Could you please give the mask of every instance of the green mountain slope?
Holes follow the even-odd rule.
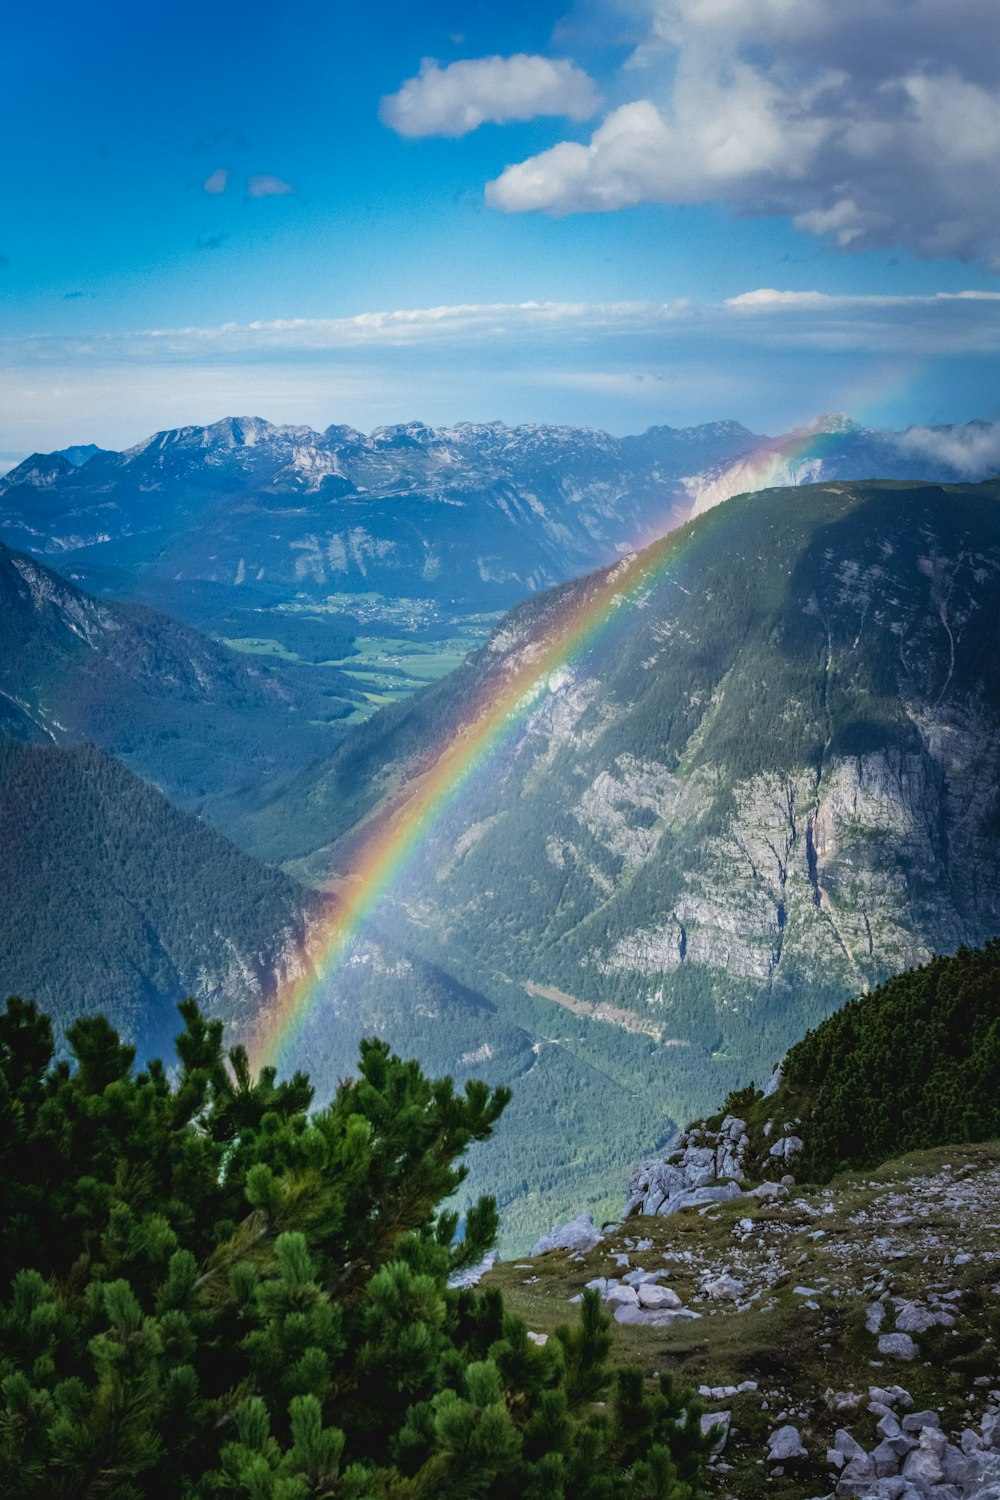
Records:
[[[32,558],[0,546],[0,727],[13,737],[52,743],[91,740],[161,787],[181,806],[215,809],[220,821],[259,780],[305,765],[332,747],[344,731],[341,722],[359,695],[336,669],[269,663],[234,652],[197,631],[142,606],[96,600]]]
[[[212,1010],[236,1024],[274,989],[276,979],[297,972],[305,962],[305,926],[312,898],[286,877],[253,861],[195,818],[171,806],[161,794],[94,747],[35,747],[0,738],[0,847],[3,851],[4,894],[0,918],[0,994],[34,998],[61,1024],[80,1013],[104,1012],[145,1053],[168,1050],[177,1029],[176,1002],[192,993]]]
[[[871,483],[767,491],[727,502],[642,555],[650,576],[563,671],[550,674],[486,768],[462,787],[378,910],[382,935],[417,951],[509,1013],[529,992],[535,1033],[576,1051],[578,1032],[605,1057],[636,1044],[661,1112],[678,1120],[698,1115],[731,1087],[765,1075],[786,1046],[850,996],[937,952],[983,942],[1000,931],[1000,884],[995,835],[1000,806],[1000,667],[992,626],[1000,608],[1000,487]],[[539,650],[559,609],[600,589],[602,574],[530,601],[507,617],[488,646],[449,679],[364,726],[327,762],[286,786],[241,834],[321,883],[349,869],[368,816],[433,763],[437,747],[480,712],[517,661]]]

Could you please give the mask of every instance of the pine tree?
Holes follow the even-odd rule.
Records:
[[[496,1207],[489,1199],[472,1206],[459,1239],[457,1215],[441,1207],[464,1180],[463,1152],[489,1136],[509,1097],[507,1090],[429,1079],[376,1040],[363,1043],[358,1078],[342,1083],[329,1106],[311,1111],[312,1092],[304,1075],[280,1083],[271,1068],[253,1078],[243,1051],[222,1052],[222,1028],[186,1002],[174,1082],[158,1062],[136,1073],[133,1054],[102,1017],[82,1020],[68,1031],[71,1060],[54,1060],[50,1023],[29,1004],[10,1001],[0,1025],[0,1492],[16,1500],[208,1500],[219,1495],[268,1500],[687,1500],[698,1493],[705,1455],[697,1401],[665,1380],[650,1392],[637,1372],[609,1370],[610,1324],[596,1293],[585,1296],[580,1323],[536,1347],[496,1293],[451,1288],[452,1274],[480,1259],[497,1233]]]

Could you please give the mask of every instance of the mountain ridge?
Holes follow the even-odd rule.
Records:
[[[619,611],[600,642],[550,679],[490,766],[428,829],[422,854],[379,910],[383,937],[403,941],[489,995],[526,987],[558,1037],[567,1007],[543,997],[559,991],[585,1016],[628,1011],[660,1032],[666,1113],[692,1116],[723,1083],[765,1071],[793,1038],[850,994],[930,955],[992,937],[1000,924],[1000,875],[990,833],[998,816],[1000,674],[979,625],[1000,606],[1000,489],[992,482],[977,486],[878,484],[775,490],[730,501],[651,549],[650,586]],[[283,839],[290,869],[336,888],[383,797],[399,800],[503,678],[505,664],[537,649],[556,607],[599,587],[600,574],[523,603],[454,676],[364,725],[331,759],[288,785],[240,831],[247,844],[276,859]]]
[[[649,542],[720,498],[764,484],[881,475],[952,482],[997,472],[1000,462],[996,423],[893,431],[865,428],[836,414],[778,438],[763,437],[728,419],[683,429],[660,425],[631,437],[550,424],[457,423],[436,429],[416,420],[378,427],[368,434],[336,423],[322,431],[247,417],[163,430],[120,453],[97,451],[77,466],[63,453],[32,456],[0,480],[0,530],[11,545],[62,560],[74,576],[97,591],[181,601],[192,588],[222,588],[266,606],[294,600],[348,610],[351,598],[374,589],[393,599],[427,599],[449,607],[499,609]]]

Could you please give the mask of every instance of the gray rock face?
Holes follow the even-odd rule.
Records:
[[[804,1144],[800,1137],[790,1135],[777,1141],[771,1146],[769,1154],[772,1158],[786,1161],[804,1149]]]
[[[625,1214],[636,1213],[666,1215],[680,1210],[726,1200],[740,1192],[737,1184],[742,1178],[745,1153],[749,1145],[745,1121],[728,1115],[717,1132],[694,1128],[678,1137],[674,1148],[665,1159],[641,1162],[634,1168],[629,1178]]]

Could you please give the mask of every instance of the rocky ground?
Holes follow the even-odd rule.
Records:
[[[787,1196],[741,1192],[660,1214],[634,1213],[619,1224],[595,1230],[584,1217],[539,1244],[532,1258],[493,1266],[483,1284],[498,1286],[540,1339],[571,1317],[586,1285],[598,1286],[617,1325],[616,1356],[653,1372],[666,1368],[700,1391],[708,1425],[723,1429],[711,1470],[711,1492],[722,1500],[750,1500],[765,1493],[783,1500],[845,1495],[892,1500],[1000,1500],[1000,1143],[918,1152],[869,1173],[846,1174],[825,1187],[798,1186],[786,1176]]]

